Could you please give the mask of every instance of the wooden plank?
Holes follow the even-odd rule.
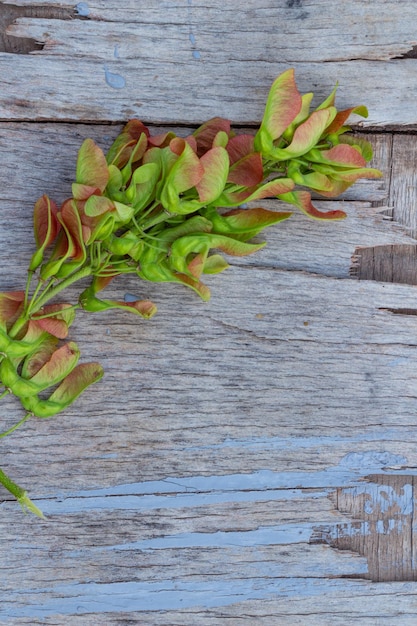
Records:
[[[392,164],[392,181],[390,187],[390,202],[394,207],[395,219],[406,227],[408,231],[413,237],[417,237],[417,181],[416,172],[417,160],[415,152],[415,135],[399,135],[394,137],[393,148],[393,155],[395,155]]]
[[[261,119],[266,94],[273,79],[288,66],[295,66],[301,91],[315,90],[318,100],[324,98],[339,80],[339,107],[347,107],[362,102],[368,105],[371,115],[362,125],[371,127],[416,126],[414,76],[417,59],[411,58],[416,39],[413,27],[416,15],[415,3],[410,0],[401,3],[401,12],[393,0],[345,3],[335,11],[331,0],[319,4],[309,2],[267,1],[261,8],[254,0],[236,9],[235,3],[212,0],[203,4],[149,1],[144,9],[141,3],[91,2],[78,4],[72,20],[57,19],[75,6],[69,2],[42,2],[55,19],[37,18],[31,12],[31,2],[22,0],[0,4],[0,8],[15,5],[29,14],[7,28],[7,37],[38,42],[32,54],[0,53],[0,74],[3,78],[0,100],[0,119],[27,120],[120,121],[136,116],[150,122],[198,124],[215,115],[222,115],[240,123],[254,123]]]
[[[415,542],[410,520],[417,452],[415,430],[416,343],[415,317],[390,314],[389,308],[415,306],[415,289],[407,285],[349,280],[350,257],[358,245],[412,244],[413,240],[371,204],[381,204],[390,189],[364,184],[362,197],[342,201],[349,219],[333,225],[310,221],[300,214],[267,232],[268,246],[257,255],[234,263],[225,275],[209,278],[214,298],[207,304],[176,286],[121,280],[108,290],[111,297],[129,292],[155,299],[161,311],[150,323],[118,314],[79,315],[70,336],[79,342],[84,360],[100,359],[107,375],[62,416],[51,420],[31,420],[22,432],[2,441],[1,465],[26,487],[48,517],[47,522],[23,516],[9,496],[2,491],[0,526],[0,561],[2,565],[0,620],[8,624],[120,624],[126,622],[160,625],[282,624],[341,625],[357,620],[361,625],[414,625],[417,609],[412,552]],[[77,147],[87,135],[106,147],[120,128],[108,125],[10,124],[0,125],[1,200],[0,262],[8,271],[1,276],[0,289],[16,288],[23,280],[31,249],[31,206],[43,191],[61,201],[69,195]],[[389,170],[390,138],[376,140],[376,164]],[[3,429],[18,421],[20,409],[11,399],[3,399]],[[376,568],[380,564],[391,570],[382,583]],[[384,562],[376,546],[386,546]],[[335,202],[323,202],[322,208],[335,207]]]

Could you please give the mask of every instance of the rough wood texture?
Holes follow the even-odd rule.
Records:
[[[315,2],[311,0],[269,0],[260,5],[252,0],[236,8],[236,3],[218,0],[177,2],[153,0],[145,3],[109,1],[80,2],[74,7],[74,1],[36,3],[49,8],[51,20],[41,11],[37,18],[31,0],[14,0],[0,5],[18,5],[21,16],[7,28],[7,37],[24,38],[24,51],[28,40],[40,43],[44,49],[34,49],[33,54],[15,55],[12,62],[9,54],[0,52],[0,75],[9,77],[1,84],[0,119],[120,121],[137,115],[147,121],[199,123],[214,115],[223,115],[243,124],[259,120],[270,82],[288,66],[295,66],[301,90],[314,90],[318,98],[325,98],[338,80],[340,107],[366,102],[371,112],[366,125],[416,125],[416,58],[408,58],[417,42],[415,32],[416,7],[412,0],[401,2],[401,11],[396,0],[350,1],[335,6],[333,1]],[[74,19],[67,20],[69,10]]]
[[[417,339],[417,317],[403,314],[417,309],[415,286],[403,284],[412,264],[400,265],[397,252],[415,250],[416,208],[413,136],[388,131],[390,123],[415,125],[415,58],[400,58],[415,46],[415,7],[413,2],[273,2],[237,4],[184,2],[93,2],[73,4],[46,0],[36,7],[28,0],[0,4],[4,24],[14,16],[3,46],[19,41],[19,54],[1,53],[0,134],[0,267],[0,291],[21,286],[32,249],[31,217],[33,203],[44,191],[60,202],[69,196],[77,149],[88,135],[105,148],[121,128],[109,123],[136,115],[176,127],[185,121],[195,124],[216,113],[243,123],[259,120],[270,80],[289,64],[296,66],[302,88],[324,96],[339,78],[341,101],[347,106],[363,101],[371,110],[370,123],[385,131],[368,137],[375,148],[374,164],[385,172],[383,180],[359,182],[338,202],[323,202],[322,208],[343,205],[349,219],[337,224],[317,223],[299,215],[267,231],[268,246],[255,256],[234,263],[224,275],[211,277],[212,301],[204,303],[180,287],[119,280],[108,294],[134,293],[155,300],[160,314],[148,323],[121,314],[79,315],[70,335],[80,344],[84,360],[100,359],[107,376],[58,419],[30,421],[21,432],[1,442],[1,466],[26,487],[48,517],[46,523],[23,515],[5,491],[0,492],[0,624],[20,625],[269,626],[415,626],[417,614],[415,511]],[[2,430],[19,420],[20,409],[12,400],[2,400]],[[361,249],[360,276],[378,280],[350,280],[352,256]],[[378,265],[397,268],[390,278],[377,272],[375,252],[385,249]],[[27,55],[36,40],[43,49]]]

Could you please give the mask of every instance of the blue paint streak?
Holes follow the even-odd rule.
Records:
[[[46,515],[76,513],[89,510],[150,510],[158,508],[181,508],[211,505],[228,502],[251,502],[271,500],[284,500],[311,497],[310,493],[304,493],[306,489],[322,489],[314,494],[315,498],[326,497],[330,490],[343,486],[363,485],[362,477],[374,472],[385,473],[384,466],[407,464],[407,458],[386,452],[369,451],[348,454],[340,461],[339,465],[316,472],[275,472],[263,470],[249,474],[236,474],[221,476],[173,477],[160,481],[127,484],[105,489],[81,491],[71,494],[62,502],[57,502],[53,499],[41,499],[36,503]]]
[[[81,615],[91,613],[130,612],[135,611],[169,611],[202,607],[207,609],[227,606],[237,603],[253,600],[273,599],[279,597],[314,597],[340,593],[353,595],[364,593],[363,583],[341,579],[324,579],[317,577],[287,578],[259,577],[247,579],[218,579],[201,581],[165,580],[150,582],[90,583],[60,585],[50,588],[32,590],[25,590],[25,606],[18,606],[21,599],[9,603],[2,600],[0,611],[0,617],[27,617],[44,619],[53,615]],[[38,601],[30,604],[27,599],[32,594],[37,597]],[[39,601],[43,594],[49,594],[48,598],[43,598]]]
[[[77,12],[78,15],[84,17],[88,17],[90,14],[90,9],[87,3],[85,2],[79,2],[76,6],[75,8]]]
[[[115,58],[119,58],[120,56],[119,51],[119,47],[117,43],[114,47],[114,56]]]
[[[106,83],[111,87],[115,89],[122,89],[126,86],[126,82],[124,77],[119,74],[111,72],[108,70],[107,66],[104,66],[105,76]]]
[[[199,60],[201,57],[201,55],[199,51],[195,50],[192,53],[193,58]]]
[[[205,548],[234,547],[239,548],[278,545],[286,545],[298,543],[308,543],[311,538],[314,525],[309,523],[301,523],[299,524],[284,524],[275,526],[261,527],[255,530],[247,531],[219,531],[211,533],[182,533],[174,535],[157,537],[152,539],[113,545],[103,550],[119,550],[134,550],[179,549],[200,547]]]
[[[125,293],[124,297],[124,301],[127,302],[134,302],[138,300],[139,299],[136,295],[129,293]]]

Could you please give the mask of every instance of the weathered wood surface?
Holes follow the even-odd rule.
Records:
[[[375,148],[375,165],[385,172],[382,181],[361,181],[341,199],[349,219],[337,224],[317,223],[299,215],[267,231],[268,246],[255,256],[236,262],[225,274],[211,278],[212,300],[206,304],[178,286],[119,280],[108,293],[151,297],[159,306],[159,314],[148,323],[120,314],[79,315],[70,335],[80,344],[84,360],[100,359],[107,375],[63,415],[51,420],[35,420],[1,444],[1,465],[25,486],[49,519],[45,522],[23,515],[5,491],[0,492],[0,624],[194,626],[282,626],[414,626],[417,619],[417,585],[414,488],[417,463],[417,323],[415,315],[395,314],[391,311],[416,312],[416,286],[394,282],[404,277],[411,282],[417,228],[414,136],[387,132],[390,123],[416,125],[414,58],[396,59],[415,46],[415,4],[410,2],[327,3],[303,2],[246,3],[241,9],[226,3],[166,2],[93,2],[77,4],[80,19],[63,19],[74,14],[74,4],[44,0],[41,8],[26,0],[2,4],[19,18],[8,34],[46,43],[36,54],[0,53],[1,81],[0,123],[0,268],[0,291],[22,286],[32,249],[31,214],[34,200],[45,191],[60,202],[69,195],[77,148],[88,135],[106,148],[121,127],[105,123],[138,115],[152,121],[197,123],[217,113],[243,123],[259,120],[270,80],[289,64],[295,65],[302,89],[325,95],[339,78],[341,102],[347,106],[362,101],[371,108],[370,124],[385,131],[368,137]],[[3,400],[2,429],[16,422],[21,412],[12,400]],[[117,89],[105,82],[106,72],[125,79],[125,87]],[[382,246],[391,251],[390,264],[378,256]],[[379,280],[351,280],[353,263],[357,275]]]
[[[0,97],[0,119],[43,119],[121,121],[137,115],[146,121],[198,123],[214,115],[221,115],[245,123],[259,121],[270,82],[287,67],[295,66],[302,91],[314,90],[318,98],[326,96],[339,80],[339,102],[341,106],[366,102],[371,112],[366,125],[416,125],[415,103],[417,94],[415,80],[417,61],[413,56],[417,39],[414,26],[417,14],[415,2],[394,0],[352,1],[336,4],[331,0],[268,0],[260,5],[252,0],[241,5],[223,0],[146,1],[92,0],[90,2],[14,0],[0,3],[13,23],[7,28],[8,44],[16,51],[20,37],[23,53],[31,49],[27,42],[33,41],[32,54],[0,54],[0,76],[4,77]]]

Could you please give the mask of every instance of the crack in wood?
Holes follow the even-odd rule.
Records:
[[[400,55],[393,57],[395,59],[416,59],[417,57],[417,45],[415,45],[408,51]]]
[[[22,6],[0,3],[0,52],[14,54],[20,54],[24,55],[39,51],[44,49],[44,43],[40,42],[28,37],[18,37],[8,34],[8,29],[18,18],[53,19],[67,20],[78,19],[86,19],[83,15],[67,8],[46,5]]]

